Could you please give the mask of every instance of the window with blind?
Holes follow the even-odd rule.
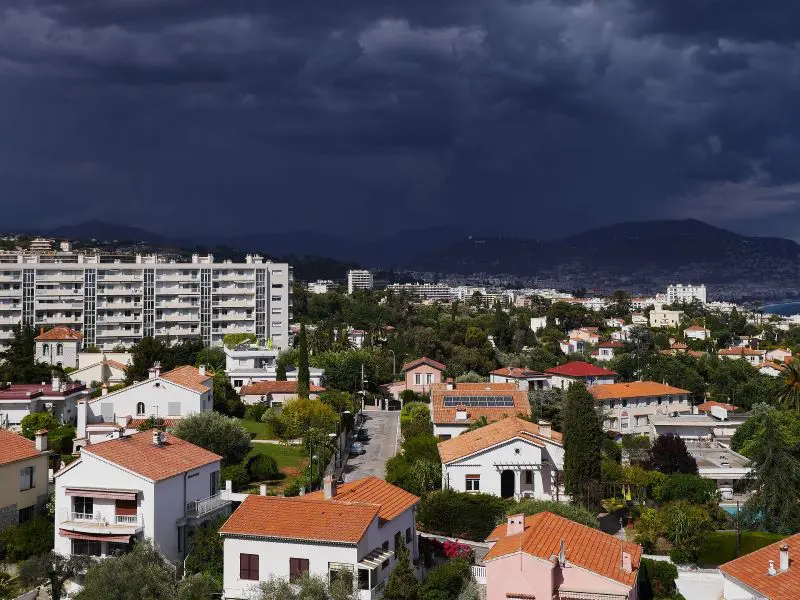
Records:
[[[480,489],[480,475],[465,475],[465,490],[468,492],[478,492]]]
[[[35,466],[30,466],[24,468],[20,470],[20,491],[28,490],[35,487]]]
[[[309,572],[309,560],[301,558],[289,558],[290,568],[289,578],[291,583],[295,583],[305,574]]]
[[[258,581],[259,577],[259,555],[240,553],[240,574],[239,578],[243,580],[249,580]]]

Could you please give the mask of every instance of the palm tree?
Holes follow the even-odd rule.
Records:
[[[800,413],[800,361],[793,361],[783,365],[783,380],[782,385],[778,391],[777,397],[779,402],[788,408],[793,408]]]

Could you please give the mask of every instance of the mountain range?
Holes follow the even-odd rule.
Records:
[[[96,221],[31,233],[82,240],[142,242],[188,249],[225,246],[247,252],[258,252],[270,256],[317,256],[372,267],[459,274],[480,273],[546,277],[569,274],[604,277],[666,276],[684,274],[696,280],[715,281],[768,281],[786,279],[799,280],[800,245],[788,239],[745,236],[692,219],[620,223],[553,240],[472,236],[452,228],[437,228],[405,232],[374,241],[343,239],[331,234],[307,231],[278,234],[270,233],[194,238],[171,237],[128,226]]]

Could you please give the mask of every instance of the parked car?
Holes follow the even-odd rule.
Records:
[[[360,429],[357,433],[356,439],[360,442],[364,442],[369,440],[370,438],[366,429]]]
[[[350,455],[360,455],[365,453],[366,451],[363,446],[360,442],[354,442],[351,446],[350,451]]]

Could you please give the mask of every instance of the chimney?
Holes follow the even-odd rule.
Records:
[[[695,405],[696,406],[692,406],[692,413],[693,415],[697,415],[699,414],[699,410],[697,406]]]
[[[152,441],[153,445],[158,446],[162,445],[161,444],[161,433],[158,429],[153,429],[152,432]]]
[[[468,415],[467,411],[465,407],[457,407],[455,415],[455,419],[459,421],[467,420],[468,416]]]
[[[157,378],[156,377],[156,369],[154,368],[150,368],[148,371],[148,378],[151,379]]]
[[[265,484],[260,484],[259,490],[259,494],[262,496],[266,496],[267,494],[267,485]]]
[[[510,515],[507,518],[507,526],[506,535],[513,535],[523,533],[525,525],[525,517],[524,513],[518,513],[520,514]]]
[[[627,573],[632,573],[632,563],[631,554],[627,552],[622,552],[622,570]]]
[[[44,326],[40,326],[40,335],[43,335],[45,332],[45,328]]]
[[[87,418],[87,412],[88,408],[85,400],[77,403],[77,423],[76,438],[82,438],[86,437]]]
[[[61,383],[59,378],[54,376],[52,379],[51,384],[52,391],[59,391],[60,389],[60,385]]]
[[[330,475],[325,477],[323,484],[324,496],[325,500],[329,500],[335,497],[337,493],[337,484],[334,475]]]
[[[772,576],[776,575],[778,573],[777,572],[774,566],[774,562],[773,560],[769,560],[768,574]]]
[[[105,382],[102,386],[101,391],[101,396],[104,396],[108,394],[108,386]]]
[[[48,449],[47,430],[42,429],[36,432],[35,437],[35,448],[37,452],[43,452]],[[787,551],[787,557],[788,555],[788,549]],[[788,557],[787,559],[787,565],[788,563]]]
[[[206,374],[206,366],[204,365],[200,365],[198,368],[199,375],[201,376],[205,376]]]
[[[783,572],[789,570],[790,563],[789,562],[789,549],[788,545],[785,545],[780,548],[779,563],[780,571]]]
[[[541,420],[538,422],[539,434],[544,437],[552,438],[552,432],[551,423],[548,421]]]

